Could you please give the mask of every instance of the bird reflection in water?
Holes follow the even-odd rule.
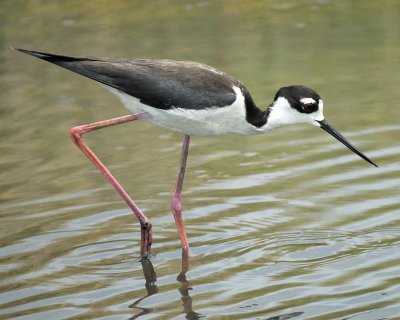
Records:
[[[191,320],[204,319],[206,316],[193,311],[192,302],[192,298],[190,295],[190,290],[193,290],[188,279],[187,281],[186,274],[189,269],[189,253],[183,249],[182,254],[182,262],[181,271],[177,277],[177,281],[183,285],[178,289],[181,295],[183,310],[186,319]],[[150,259],[143,257],[141,260],[142,267],[145,280],[145,286],[147,294],[134,302],[128,307],[140,310],[142,311],[128,319],[130,320],[137,319],[142,316],[154,312],[153,308],[140,307],[139,304],[147,298],[159,292],[158,288],[156,284],[157,278],[154,268]],[[295,312],[272,316],[273,317],[263,318],[265,320],[287,320],[296,318],[302,315],[305,312],[299,312]]]
[[[189,255],[188,251],[182,250],[182,268],[181,272],[177,277],[177,281],[182,282],[182,287],[178,289],[181,295],[181,299],[183,304],[183,310],[186,315],[186,319],[193,320],[204,318],[202,315],[192,310],[192,299],[189,293],[189,290],[192,290],[190,283],[186,278],[186,274],[189,269]]]
[[[141,260],[142,268],[145,279],[145,286],[147,294],[130,305],[129,304],[129,308],[132,308],[142,310],[142,311],[129,319],[131,320],[136,319],[146,314],[152,313],[154,310],[153,308],[149,308],[139,307],[140,302],[152,295],[158,292],[158,288],[156,284],[157,277],[153,266],[150,260],[146,258],[142,257]]]
[[[190,283],[186,278],[186,274],[189,269],[189,253],[183,249],[182,254],[182,263],[181,272],[178,274],[177,279],[178,282],[182,283],[182,286],[178,289],[180,293],[183,307],[183,313],[186,314],[186,319],[193,320],[204,318],[204,316],[192,310],[192,299],[190,295],[190,290],[192,290]],[[143,300],[152,295],[158,293],[158,288],[156,284],[157,276],[152,263],[149,258],[143,257],[141,260],[142,268],[145,280],[145,286],[147,294],[134,302],[128,307],[141,310],[141,312],[137,314],[130,318],[130,320],[137,319],[142,316],[153,312],[155,310],[152,308],[148,308],[140,307],[139,305]]]

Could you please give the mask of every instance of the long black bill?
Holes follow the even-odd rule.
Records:
[[[371,164],[376,167],[378,167],[378,165],[371,160],[349,142],[335,129],[331,126],[330,127],[329,123],[324,120],[320,121],[317,121],[320,125],[321,128],[330,134],[345,145],[347,147],[362,158]]]

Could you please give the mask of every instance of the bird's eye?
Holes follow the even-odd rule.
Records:
[[[306,104],[302,104],[302,109],[303,109],[305,113],[311,113],[317,111],[318,107],[318,105],[314,103],[304,103]]]

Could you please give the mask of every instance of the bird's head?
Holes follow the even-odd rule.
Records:
[[[276,127],[289,124],[304,123],[308,123],[319,126],[319,121],[324,120],[323,111],[323,102],[320,96],[313,90],[307,87],[299,85],[295,85],[291,86],[280,88],[276,94],[273,102],[270,107],[270,112],[268,121],[272,126]]]
[[[341,142],[351,150],[369,163],[377,167],[377,165],[354,146],[326,121],[323,114],[323,102],[320,96],[313,89],[300,85],[294,85],[292,86],[284,87],[280,88],[276,94],[273,102],[269,107],[268,125],[271,128],[277,127],[289,124],[304,123],[308,123],[321,128]]]

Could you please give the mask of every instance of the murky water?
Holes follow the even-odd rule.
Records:
[[[131,1],[1,1],[1,58],[0,257],[0,319],[348,319],[357,320],[400,319],[400,124],[400,72],[400,4],[396,1],[159,1],[153,2]],[[381,166],[377,169],[360,159],[321,130],[310,126],[283,128],[264,136],[192,138],[184,195],[184,218],[191,246],[190,260],[182,259],[179,240],[169,206],[179,159],[182,137],[140,121],[88,134],[86,139],[154,223],[154,241],[152,262],[139,260],[140,229],[133,215],[104,179],[71,142],[68,133],[69,127],[128,113],[117,100],[96,84],[51,65],[10,50],[9,45],[70,55],[161,57],[202,61],[237,76],[245,83],[261,108],[268,105],[278,87],[298,82],[313,87],[324,97],[326,118],[340,131]]]

